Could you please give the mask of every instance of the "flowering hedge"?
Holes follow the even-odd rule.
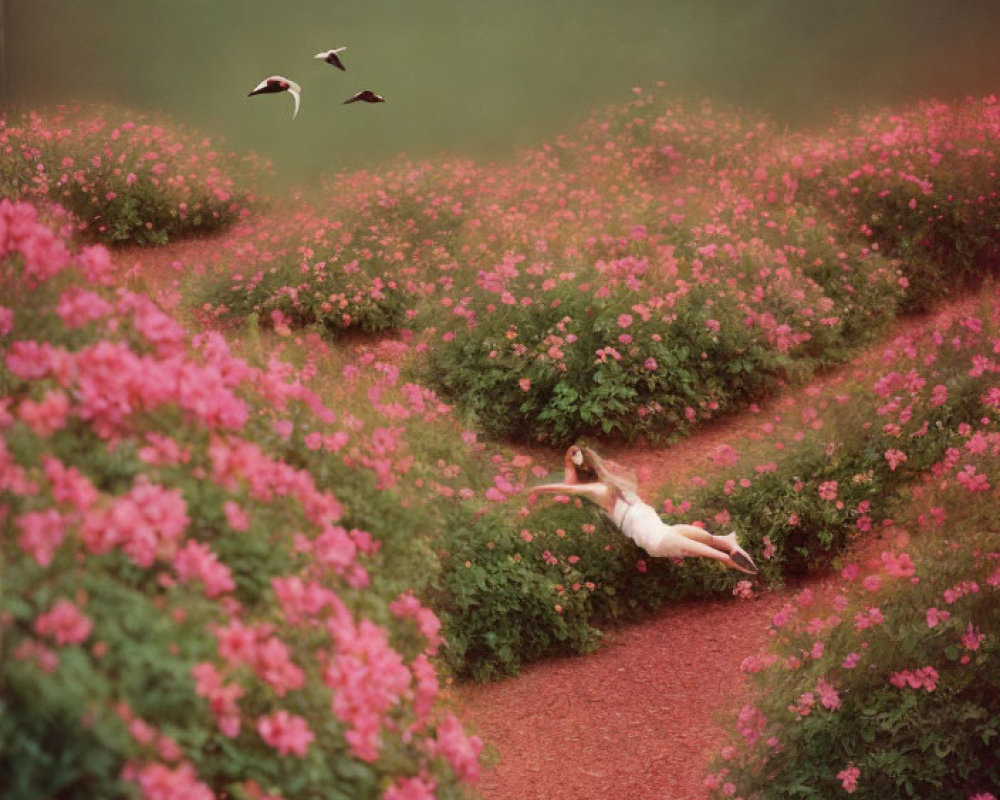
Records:
[[[438,280],[450,288],[455,282],[454,239],[463,219],[462,198],[478,172],[466,161],[439,165],[403,163],[380,172],[361,171],[331,178],[327,190],[332,199],[324,215],[309,207],[283,220],[268,219],[264,225],[253,227],[236,248],[222,257],[216,270],[206,277],[197,291],[199,302],[211,307],[219,321],[241,320],[253,314],[264,327],[319,325],[330,337],[354,330],[381,332],[410,325],[425,297],[435,293]]]
[[[821,593],[803,591],[775,615],[772,625],[773,645],[764,654],[746,659],[742,667],[754,684],[752,699],[739,713],[737,738],[722,751],[706,781],[714,797],[788,797],[808,791],[816,796],[986,799],[1000,786],[1000,763],[996,744],[1000,731],[1000,672],[995,668],[1000,651],[1000,550],[995,539],[998,522],[991,490],[969,485],[969,467],[992,483],[997,477],[997,432],[983,434],[993,442],[983,456],[966,452],[952,465],[939,470],[936,485],[914,492],[914,504],[901,521],[915,536],[900,535],[867,558],[844,565],[837,582]]]
[[[333,449],[344,444],[330,424],[337,417],[288,365],[276,360],[262,370],[235,356],[217,333],[188,337],[180,325],[144,295],[114,289],[108,252],[98,245],[72,253],[65,236],[40,223],[32,206],[0,201],[0,331],[4,356],[0,371],[0,520],[4,567],[0,621],[0,795],[11,798],[61,797],[248,798],[318,796],[404,798],[459,797],[462,782],[476,779],[481,742],[438,706],[439,690],[435,661],[441,638],[438,618],[400,585],[402,572],[392,559],[419,565],[423,548],[398,514],[402,534],[360,527],[386,512],[366,508],[375,482],[346,468],[295,456],[289,440],[292,430],[312,431]]]
[[[996,291],[975,313],[961,316],[949,330],[929,331],[920,340],[902,336],[886,351],[884,373],[872,376],[876,415],[855,436],[869,452],[868,466],[847,483],[818,469],[811,487],[807,481],[770,504],[768,547],[773,555],[803,526],[802,503],[816,505],[817,484],[822,506],[805,527],[849,541],[894,518],[889,542],[860,547],[861,554],[841,569],[839,579],[822,592],[804,591],[774,616],[769,651],[743,662],[755,685],[752,701],[738,714],[739,737],[722,751],[707,782],[716,797],[786,797],[807,786],[821,796],[902,797],[983,798],[1000,784],[996,744],[1000,711],[995,663],[998,653],[1000,568],[995,501],[1000,438],[995,414],[1000,405]],[[854,506],[858,485],[876,488],[873,495]],[[852,444],[833,432],[836,449]],[[830,465],[842,459],[830,451]]]
[[[80,231],[86,238],[107,243],[163,244],[173,238],[197,231],[212,231],[244,217],[253,198],[248,185],[258,170],[252,158],[217,152],[208,139],[167,121],[162,124],[108,108],[84,113],[80,108],[62,108],[48,115],[30,112],[19,117],[5,117],[0,124],[0,196],[37,201],[45,199],[63,206],[78,218]]]
[[[956,469],[958,483],[976,491],[991,484],[974,462],[955,468],[963,452],[977,453],[988,447],[990,427],[978,428],[977,420],[991,421],[998,406],[996,379],[997,297],[989,293],[983,306],[939,330],[899,337],[884,350],[879,370],[865,372],[862,382],[835,387],[826,399],[804,399],[783,435],[750,448],[747,441],[721,446],[707,475],[697,475],[689,488],[671,487],[669,498],[650,497],[668,521],[697,522],[716,533],[734,530],[760,567],[757,586],[779,586],[789,579],[822,572],[858,537],[872,534],[893,518],[911,487],[944,469]],[[694,558],[680,562],[650,558],[603,519],[591,503],[568,501],[527,505],[519,510],[514,529],[446,527],[442,535],[450,555],[441,578],[449,593],[435,600],[447,619],[453,669],[480,677],[516,672],[521,663],[553,652],[586,652],[594,647],[599,624],[642,614],[678,598],[753,594],[755,584],[736,572]]]
[[[830,213],[839,229],[857,231],[884,253],[899,259],[908,284],[905,302],[906,309],[924,309],[934,304],[942,294],[977,286],[985,276],[996,275],[1000,256],[1000,191],[996,188],[1000,169],[1000,102],[992,95],[979,100],[970,98],[950,105],[939,102],[926,102],[912,109],[885,111],[842,122],[827,137],[793,143],[778,156],[797,191],[796,196]]]

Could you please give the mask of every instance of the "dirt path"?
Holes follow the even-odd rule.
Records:
[[[721,737],[718,715],[738,707],[743,688],[739,666],[745,655],[759,651],[766,640],[766,624],[784,600],[780,595],[767,595],[759,599],[738,602],[687,602],[672,606],[654,618],[612,632],[597,654],[549,661],[526,667],[518,678],[487,685],[464,684],[453,691],[463,717],[494,749],[498,764],[485,770],[477,789],[486,800],[605,800],[616,797],[631,800],[695,800],[707,794],[701,783],[706,759],[717,751]]]

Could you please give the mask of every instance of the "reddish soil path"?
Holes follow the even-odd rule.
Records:
[[[487,800],[605,800],[616,797],[631,800],[695,800],[707,796],[702,784],[705,761],[718,750],[723,737],[718,715],[738,709],[744,684],[738,667],[745,656],[760,650],[766,640],[766,625],[785,598],[774,594],[747,601],[683,602],[668,608],[652,619],[610,632],[600,650],[592,655],[548,661],[526,667],[518,678],[487,685],[464,684],[452,690],[463,719],[495,749],[499,762],[485,770],[476,790]]]

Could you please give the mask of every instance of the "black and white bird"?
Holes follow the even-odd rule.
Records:
[[[381,103],[386,102],[384,98],[370,90],[366,89],[357,93],[348,99],[344,101],[344,104],[354,103],[359,101],[369,103]]]
[[[346,68],[337,54],[347,49],[346,45],[316,54],[315,58],[326,62],[343,71],[346,71]]]
[[[248,95],[247,97],[262,94],[283,92],[288,91],[293,97],[295,106],[292,119],[294,119],[299,110],[301,89],[297,83],[279,75],[273,75],[260,82]]]

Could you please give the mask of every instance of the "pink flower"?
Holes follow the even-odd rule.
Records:
[[[17,517],[17,524],[21,531],[18,541],[21,548],[28,553],[42,566],[47,567],[52,563],[53,557],[65,534],[65,522],[57,510],[49,508],[45,511],[33,512],[28,512]]]
[[[970,650],[978,650],[986,636],[974,628],[971,622],[970,622],[966,631],[961,637],[961,641],[966,648]]]
[[[43,465],[45,474],[51,485],[53,496],[57,502],[70,504],[78,510],[85,511],[91,507],[98,498],[98,494],[88,478],[72,467],[67,468],[58,459],[51,457],[43,457]]]
[[[305,674],[299,667],[292,662],[287,645],[276,637],[272,636],[259,643],[255,654],[254,667],[258,677],[266,683],[280,696],[284,696],[287,691],[301,688],[305,683]]]
[[[885,452],[884,456],[890,468],[890,471],[894,471],[901,464],[907,461],[907,456],[903,451],[896,449],[890,449]]]
[[[250,518],[248,513],[244,510],[235,501],[226,501],[223,505],[223,510],[229,525],[234,531],[244,532],[250,529]]]
[[[865,610],[856,614],[854,618],[856,631],[861,631],[884,622],[884,617],[878,607],[867,607]]]
[[[467,736],[458,718],[450,712],[446,712],[444,719],[438,726],[436,732],[436,740],[432,740],[427,744],[433,753],[444,757],[458,776],[463,780],[473,782],[477,780],[480,773],[479,756],[483,748],[483,742],[479,736]]]
[[[838,481],[827,481],[821,483],[818,489],[818,493],[821,499],[828,501],[832,501],[837,498],[838,486]]]
[[[620,328],[627,328],[631,326],[633,322],[633,318],[631,314],[623,313],[617,317],[617,323]]]
[[[117,545],[138,565],[147,568],[152,566],[157,557],[169,557],[173,555],[177,543],[189,523],[186,504],[179,489],[168,490],[148,482],[142,475],[129,493],[116,499],[109,509],[92,510],[85,519],[80,534],[88,549],[95,553],[102,553]]]
[[[901,688],[908,686],[914,689],[923,688],[930,693],[936,689],[939,678],[938,672],[931,665],[914,671],[907,670],[894,673],[890,676],[889,681],[891,685]]]
[[[113,314],[114,307],[100,295],[93,292],[77,288],[63,293],[55,310],[57,314],[66,326],[72,329],[79,328]]]
[[[764,731],[767,723],[767,717],[757,708],[751,704],[747,704],[742,707],[738,715],[737,726],[739,732],[748,745],[752,745],[756,743]]]
[[[986,475],[981,473],[977,473],[977,468],[973,465],[966,465],[964,469],[956,475],[956,479],[965,489],[971,493],[975,493],[988,491],[991,487]]]
[[[362,760],[373,761],[379,757],[380,732],[386,713],[403,698],[411,683],[411,673],[406,667],[401,656],[389,644],[386,631],[368,620],[355,624],[349,614],[343,613],[329,618],[327,625],[336,645],[335,653],[323,673],[324,683],[333,691],[332,710],[336,717],[350,726],[346,736],[353,753]]]
[[[435,653],[443,640],[440,634],[441,623],[436,614],[430,609],[422,605],[412,593],[408,592],[401,595],[389,605],[389,610],[398,617],[406,619],[407,618],[415,620],[421,633],[427,640],[427,652],[431,654]]]
[[[219,562],[216,554],[205,544],[190,540],[178,551],[173,560],[174,569],[181,583],[199,579],[203,584],[206,596],[212,598],[236,589],[229,567]]]
[[[763,540],[764,547],[763,552],[763,556],[764,560],[770,560],[774,555],[776,551],[774,546],[769,537],[765,536]]]
[[[841,705],[841,701],[835,687],[820,677],[817,684],[816,690],[820,698],[821,705],[830,710],[836,710]]]
[[[941,622],[946,621],[950,616],[950,612],[940,610],[935,607],[927,608],[926,617],[927,624],[929,628],[934,628]]]
[[[210,788],[198,780],[195,771],[189,763],[185,763],[173,770],[163,764],[153,763],[139,768],[137,772],[127,768],[124,776],[128,780],[133,780],[139,785],[143,800],[212,800],[215,796]]]
[[[240,728],[240,712],[237,701],[243,694],[243,689],[236,684],[224,685],[222,677],[211,663],[201,662],[190,670],[196,682],[196,694],[209,700],[210,706],[217,723],[224,734],[232,738],[238,735]]]
[[[435,782],[432,778],[425,779],[418,777],[411,778],[400,778],[398,782],[386,789],[382,796],[382,800],[435,800]]]
[[[883,552],[881,558],[885,570],[890,576],[898,578],[912,577],[915,573],[916,569],[911,557],[906,553],[902,553],[897,556],[891,553]]]
[[[520,389],[524,392],[528,392],[531,387],[531,380],[527,378],[521,378],[519,381],[519,385]]]
[[[844,789],[847,793],[853,793],[857,787],[857,781],[860,775],[860,769],[850,764],[837,774],[837,778],[841,781]]]
[[[284,710],[280,710],[267,717],[258,718],[257,730],[263,740],[270,746],[277,750],[280,755],[292,753],[300,757],[305,757],[309,746],[315,737],[309,727],[307,722],[303,717],[289,714]]]
[[[64,427],[69,414],[70,404],[69,398],[65,392],[56,389],[47,391],[41,401],[37,403],[29,399],[22,400],[18,408],[18,417],[39,436],[49,436]]]
[[[81,643],[89,637],[93,626],[90,618],[83,614],[71,601],[61,598],[50,611],[39,616],[34,623],[34,629],[39,635],[53,637],[57,644],[61,645]]]

